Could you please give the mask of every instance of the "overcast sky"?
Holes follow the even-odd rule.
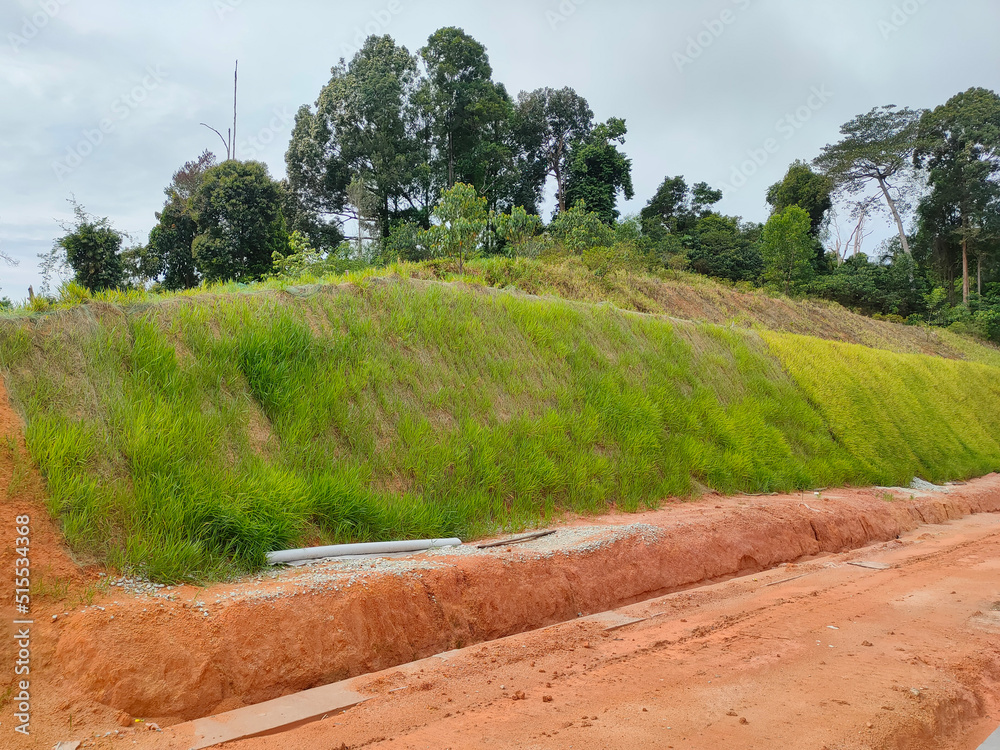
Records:
[[[155,3],[117,0],[2,0],[0,16],[0,249],[20,261],[18,268],[0,267],[0,294],[23,299],[29,284],[39,287],[38,255],[60,235],[58,221],[70,219],[69,196],[144,243],[173,171],[208,147],[219,153],[221,141],[198,123],[207,122],[225,132],[231,119],[233,62],[240,59],[239,157],[266,161],[274,177],[281,177],[294,112],[302,103],[314,103],[334,64],[370,32],[388,33],[413,52],[440,26],[460,26],[487,46],[495,73],[512,94],[545,86],[572,86],[589,100],[598,118],[625,117],[629,130],[626,151],[633,160],[636,197],[623,210],[638,212],[666,176],[683,174],[691,183],[704,180],[725,190],[721,211],[759,221],[766,219],[765,191],[796,158],[812,159],[824,144],[837,140],[840,124],[883,103],[930,108],[975,85],[1000,91],[997,35],[1000,7],[995,0],[714,0],[708,3],[667,0],[508,0],[504,2],[397,0],[314,1],[178,0]]]

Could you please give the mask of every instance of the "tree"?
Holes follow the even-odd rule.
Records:
[[[566,211],[559,213],[548,227],[548,232],[551,237],[571,251],[581,255],[586,250],[598,247],[609,247],[615,243],[615,230],[608,226],[596,212],[589,211],[582,200]]]
[[[339,228],[350,216],[344,211],[352,178],[359,177],[375,198],[380,237],[388,236],[393,220],[405,209],[420,208],[416,179],[420,157],[416,135],[416,115],[412,102],[419,83],[416,59],[403,47],[397,46],[390,36],[371,36],[349,63],[343,60],[332,69],[331,79],[321,92],[314,113],[307,105],[299,109],[286,158],[289,186],[296,199],[296,228],[305,231],[313,241],[328,249],[335,236],[331,226]]]
[[[766,200],[775,213],[780,213],[790,206],[797,205],[809,213],[811,221],[811,233],[817,237],[828,212],[833,206],[832,197],[833,186],[829,177],[815,172],[806,162],[796,161],[789,168],[783,180],[771,186],[768,190]]]
[[[655,242],[662,243],[668,235],[683,237],[693,232],[698,221],[712,214],[712,207],[722,200],[723,193],[701,182],[689,188],[683,176],[678,176],[671,178],[666,178],[653,197],[640,213],[643,232]]]
[[[635,197],[631,175],[631,160],[622,154],[616,146],[624,144],[627,131],[625,120],[613,118],[595,127],[590,136],[574,145],[570,154],[569,173],[565,188],[566,198],[569,203],[574,204],[581,200],[608,225],[613,225],[620,215],[616,208],[618,196],[622,192],[627,200]]]
[[[898,205],[905,201],[909,193],[907,181],[911,167],[911,158],[916,147],[917,129],[922,112],[890,105],[875,108],[866,114],[860,115],[842,126],[840,133],[845,137],[838,143],[826,146],[813,164],[832,181],[835,192],[850,195],[858,195],[873,181],[878,185],[895,222],[903,250],[912,255]]]
[[[970,248],[980,236],[988,223],[991,212],[1000,200],[1000,185],[996,182],[1000,171],[1000,96],[986,89],[973,88],[952,98],[944,105],[924,114],[919,123],[919,145],[914,155],[915,164],[928,167],[932,194],[929,200],[940,214],[946,215],[950,207],[959,221],[955,231],[961,241],[962,257],[963,301],[968,306],[970,298],[970,282],[969,263]]]
[[[536,179],[541,175],[541,183],[536,183],[536,190],[540,190],[546,176],[553,176],[556,182],[559,212],[564,212],[570,204],[567,195],[567,183],[570,173],[571,146],[575,143],[587,139],[592,132],[594,114],[586,100],[569,87],[557,90],[545,87],[530,93],[523,92],[519,95],[516,115],[518,131],[531,160],[544,166],[546,172],[542,175],[540,169],[531,172]]]
[[[743,224],[739,219],[710,213],[697,221],[688,251],[688,258],[691,269],[704,275],[736,281],[752,281],[759,277],[764,266],[759,245],[761,229],[760,224]]]
[[[272,179],[263,163],[228,161],[207,171],[192,203],[199,232],[193,243],[193,254],[199,270],[205,279],[210,282],[229,280],[247,282],[260,279],[270,272],[275,251],[285,255],[288,251],[288,235],[281,210],[282,198],[281,185]]]
[[[523,247],[542,229],[542,223],[540,217],[529,213],[524,207],[514,206],[510,212],[501,214],[496,217],[496,229],[497,233],[506,245],[510,252],[514,252]]]
[[[427,231],[430,247],[435,255],[459,259],[459,273],[463,273],[465,260],[476,253],[479,248],[481,239],[487,226],[487,200],[477,195],[474,186],[458,182],[454,187],[444,192],[432,214],[437,223]]]
[[[349,167],[341,156],[339,144],[334,141],[332,129],[322,116],[303,104],[296,115],[292,135],[285,157],[287,180],[284,210],[290,231],[299,231],[308,236],[312,245],[329,250],[337,246],[343,238],[341,228],[347,188],[351,179]]]
[[[446,187],[451,188],[460,180],[482,189],[485,185],[483,169],[488,163],[483,159],[482,149],[490,143],[484,138],[483,127],[507,116],[510,110],[506,91],[492,82],[492,69],[485,47],[458,27],[441,28],[430,36],[426,46],[419,51],[427,69],[427,101],[432,112],[436,149],[442,163]]]
[[[121,249],[124,235],[113,227],[108,218],[97,218],[87,213],[82,205],[71,199],[75,220],[73,224],[62,224],[65,235],[57,240],[53,252],[64,252],[66,262],[75,274],[74,280],[89,291],[96,292],[123,287],[125,282],[125,268],[121,256]]]
[[[198,233],[192,202],[208,171],[215,166],[215,156],[207,150],[196,159],[188,162],[174,174],[170,184],[163,190],[167,197],[163,210],[155,215],[158,222],[151,231],[144,255],[140,259],[138,275],[146,279],[154,279],[162,276],[164,289],[173,290],[186,289],[198,286],[199,278],[192,249],[194,240]]]
[[[764,264],[764,272],[763,277],[766,282],[781,286],[787,295],[794,288],[801,288],[812,278],[814,271],[812,263],[813,251],[813,239],[811,235],[811,220],[809,214],[803,209],[797,206],[789,206],[784,211],[774,214],[765,225],[762,232],[760,249]]]

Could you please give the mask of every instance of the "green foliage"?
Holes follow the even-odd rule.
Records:
[[[162,287],[170,291],[196,287],[200,280],[192,248],[194,240],[199,231],[192,204],[194,197],[203,183],[206,172],[215,165],[215,156],[206,150],[198,159],[188,162],[174,174],[170,185],[164,190],[167,200],[163,210],[157,214],[157,224],[150,232],[148,244],[136,274],[140,281],[151,281],[162,277]]]
[[[767,282],[780,287],[788,295],[793,289],[800,290],[810,281],[814,273],[812,259],[814,255],[809,213],[797,206],[790,206],[780,213],[773,214],[762,230],[760,249],[764,264],[763,278]]]
[[[571,205],[582,202],[599,215],[605,224],[613,225],[620,215],[616,208],[619,193],[631,200],[634,196],[631,174],[631,160],[622,154],[615,144],[623,145],[627,131],[625,120],[613,118],[595,127],[588,138],[575,144],[570,155],[568,180],[566,186],[566,202]]]
[[[572,88],[567,87],[562,89],[542,88],[529,93],[521,92],[515,112],[515,128],[526,152],[527,161],[522,189],[522,205],[536,214],[547,175],[555,179],[560,214],[572,205],[568,198],[567,185],[570,175],[574,144],[587,141],[592,131],[594,114],[587,101]]]
[[[78,202],[72,201],[76,223],[62,226],[66,234],[56,241],[55,252],[63,251],[67,263],[74,272],[76,283],[91,291],[120,288],[125,285],[125,268],[121,255],[123,234],[113,228],[108,218],[97,218],[88,214]]]
[[[538,234],[542,227],[542,220],[536,215],[529,214],[523,207],[514,207],[510,213],[496,215],[496,231],[500,238],[515,252]]]
[[[705,275],[736,281],[750,281],[758,279],[763,269],[763,260],[759,247],[760,225],[744,225],[737,219],[712,213],[700,219],[692,230],[687,255],[691,269]]]
[[[946,268],[962,257],[963,301],[967,306],[972,295],[968,264],[971,250],[975,252],[994,251],[1000,239],[1000,184],[996,181],[1000,171],[1000,96],[986,89],[974,88],[953,97],[946,104],[924,114],[919,123],[919,145],[915,154],[916,163],[927,168],[931,192],[922,202],[920,211],[923,230],[933,237],[934,246],[939,252],[938,263]]]
[[[818,174],[807,164],[801,161],[796,161],[790,167],[783,180],[769,188],[766,199],[775,213],[780,213],[790,206],[796,205],[808,212],[811,220],[811,230],[814,235],[818,234],[824,222],[827,212],[833,207],[832,196],[833,185],[829,176]]]
[[[595,247],[608,247],[615,243],[615,231],[605,223],[599,214],[588,210],[587,206],[581,201],[572,206],[569,210],[559,213],[548,227],[550,236],[571,251],[578,254]]]
[[[904,256],[894,259],[892,263],[874,263],[864,255],[847,259],[830,274],[816,277],[810,288],[811,293],[822,298],[834,301],[848,308],[867,315],[895,315],[906,318],[911,315],[923,313],[926,309],[921,280],[915,278],[911,281],[912,262]]]
[[[393,227],[386,241],[386,250],[389,257],[411,262],[423,261],[432,257],[432,250],[427,243],[428,238],[426,232],[418,224],[411,222],[404,222]]]
[[[487,226],[487,200],[477,195],[474,187],[463,183],[459,183],[443,193],[441,199],[432,212],[432,216],[438,223],[427,230],[426,235],[432,254],[438,257],[458,258],[460,273],[466,259],[474,256],[479,249],[482,238]]]
[[[258,162],[228,161],[207,171],[192,201],[199,232],[192,245],[192,251],[199,269],[208,282],[227,280],[245,282],[261,279],[270,272],[275,252],[285,255],[288,248],[288,236],[281,211],[281,186],[270,178],[266,166]]]
[[[459,28],[449,27],[434,32],[420,53],[427,70],[425,99],[429,106],[437,151],[440,156],[441,181],[449,188],[461,181],[482,189],[485,181],[479,177],[485,164],[482,151],[487,145],[483,126],[490,118],[491,111],[510,101],[506,91],[492,82],[492,69],[485,47]]]

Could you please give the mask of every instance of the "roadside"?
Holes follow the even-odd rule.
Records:
[[[784,747],[847,750],[976,750],[1000,720],[1000,515],[982,515],[942,525],[925,526],[899,540],[675,594],[626,608],[621,614],[642,620],[613,630],[599,621],[573,622],[475,647],[408,669],[393,669],[351,681],[370,700],[344,713],[281,735],[226,744],[232,750],[355,748],[577,748],[638,747],[698,750],[717,747],[770,749]],[[171,750],[189,746],[190,738],[169,730],[159,733],[141,732],[85,744],[97,748],[139,747]]]

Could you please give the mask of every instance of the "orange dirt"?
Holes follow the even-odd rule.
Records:
[[[16,435],[17,455],[0,451],[4,539],[11,537],[13,516],[26,512],[32,515],[32,571],[41,591],[33,596],[32,735],[29,741],[13,733],[13,705],[0,709],[0,747],[50,747],[57,741],[120,731],[118,720],[155,719],[163,726],[401,664],[450,649],[487,641],[731,576],[771,569],[783,564],[891,540],[920,526],[1000,510],[1000,477],[994,475],[940,494],[855,490],[768,498],[708,498],[646,514],[571,520],[553,537],[521,546],[478,552],[438,552],[403,560],[329,563],[205,588],[181,587],[139,597],[96,583],[97,570],[81,572],[65,552],[44,508],[41,482],[24,458],[19,425],[0,390],[0,435]],[[808,717],[802,691],[830,704],[831,677],[821,670],[822,682],[807,677],[805,653],[797,639],[819,620],[852,617],[855,596],[859,613],[887,607],[892,592],[850,587],[873,578],[870,571],[844,569],[826,588],[815,588],[832,573],[819,566],[810,577],[760,592],[747,579],[665,599],[668,616],[634,628],[625,641],[562,629],[485,647],[493,662],[475,659],[459,670],[446,669],[413,698],[423,711],[460,712],[497,731],[490,741],[505,747],[556,746],[551,722],[532,726],[517,708],[530,706],[539,720],[583,721],[565,712],[590,703],[561,690],[569,685],[588,697],[607,690],[606,705],[615,733],[578,746],[615,746],[622,742],[668,747],[629,733],[654,710],[655,683],[642,675],[673,675],[675,698],[688,690],[707,706],[719,701],[686,664],[710,671],[713,662],[732,684],[724,697],[758,706],[749,726],[768,726],[763,715],[785,701]],[[932,589],[919,595],[928,606],[909,619],[900,648],[919,648],[919,657],[952,675],[964,668],[970,696],[997,695],[975,686],[996,677],[996,651],[981,634],[948,631],[964,608],[951,611]],[[350,748],[386,737],[417,746],[479,747],[468,723],[422,724],[400,708],[400,721],[382,714],[377,701],[349,713],[363,723],[344,740]],[[941,559],[958,567],[947,576],[977,575],[978,589],[1000,602],[995,565],[984,573],[971,562],[984,556],[974,545],[998,544],[995,523],[989,539],[963,542],[941,552]],[[996,706],[983,698],[941,704],[936,736],[982,720]],[[509,666],[531,701],[483,701],[500,669]],[[861,669],[851,690],[880,695],[887,682]],[[812,716],[827,729],[843,727],[837,703]],[[700,714],[691,709],[672,720],[693,738]],[[941,567],[918,561],[928,585],[948,579]],[[918,586],[924,578],[893,573],[876,579]],[[550,681],[554,703],[543,706],[535,692]],[[633,700],[649,701],[649,710],[635,720],[630,713]],[[0,616],[14,620],[9,597],[4,596]],[[594,683],[581,670],[585,655],[589,673],[604,669]],[[451,679],[470,686],[461,702]],[[969,592],[965,579],[942,585]],[[0,695],[14,675],[0,672]],[[563,651],[563,641],[580,652],[574,660]],[[762,736],[746,747],[774,747]],[[771,688],[771,707],[755,690]],[[12,564],[10,543],[5,541],[3,563]],[[996,522],[992,516],[979,516],[966,524]],[[528,653],[544,674],[526,668]],[[676,744],[680,747],[741,746],[722,744]],[[547,678],[555,671],[578,681]],[[128,743],[152,737],[130,733]],[[789,650],[774,649],[787,636]],[[390,695],[409,700],[413,691]]]
[[[311,750],[315,748],[396,750],[482,748],[674,748],[678,750],[799,748],[821,750],[975,750],[1000,720],[1000,515],[981,515],[939,526],[926,526],[896,541],[675,594],[628,607],[622,613],[644,620],[611,630],[599,622],[572,622],[503,640],[352,681],[352,687],[372,698],[347,712],[280,735],[229,743],[230,750]],[[89,743],[86,747],[152,750],[186,750],[192,743],[183,726],[160,733],[141,731]],[[875,570],[849,565],[860,561],[882,563],[891,569]]]

